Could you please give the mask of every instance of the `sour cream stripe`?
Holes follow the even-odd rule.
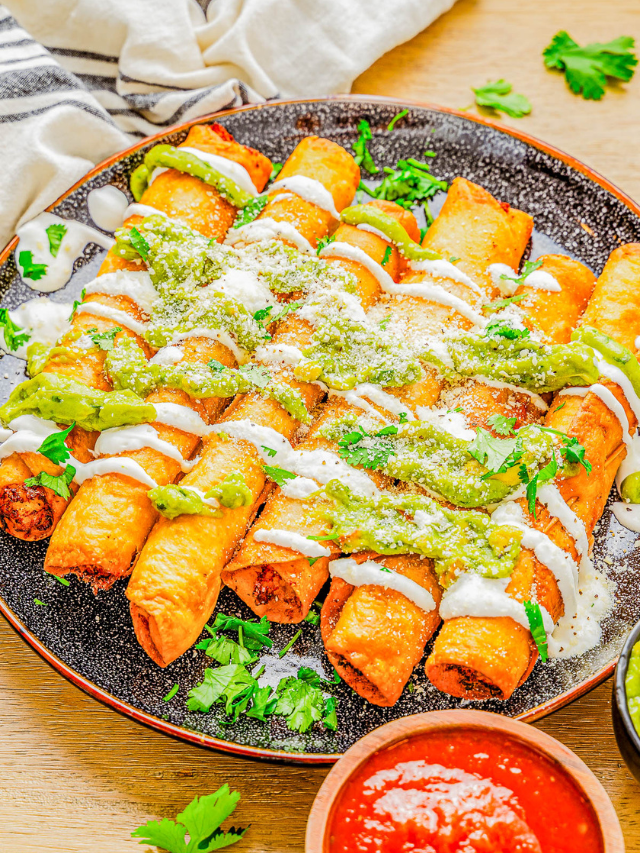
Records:
[[[152,283],[148,272],[144,271],[119,270],[96,277],[84,287],[86,295],[95,293],[116,296],[126,296],[133,300],[144,313],[149,315],[160,297]]]
[[[603,358],[596,357],[596,364],[601,374],[609,379],[620,387],[624,393],[625,397],[637,420],[640,422],[640,399],[636,393],[631,381],[622,370],[612,365]]]
[[[338,259],[342,258],[353,261],[360,264],[368,270],[376,279],[383,290],[390,291],[394,284],[392,277],[386,272],[380,264],[375,261],[360,248],[343,242],[333,242],[322,248],[320,252],[320,257],[324,259],[329,258],[334,258]]]
[[[409,265],[412,270],[418,272],[425,272],[436,278],[443,278],[452,280],[463,284],[482,297],[486,296],[480,286],[461,270],[449,261],[441,259],[435,260],[411,261]]]
[[[623,406],[609,389],[599,383],[596,383],[586,388],[565,388],[559,393],[566,395],[585,397],[588,393],[592,393],[597,396],[612,413],[616,416],[620,423],[622,430],[622,437],[625,444],[629,446],[631,444],[630,427],[629,421]]]
[[[290,222],[278,221],[270,217],[262,217],[237,228],[232,228],[225,239],[225,244],[234,246],[238,243],[247,243],[278,239],[291,243],[302,252],[315,255],[315,250],[311,244]]]
[[[201,437],[210,433],[211,428],[201,417],[198,413],[189,407],[174,403],[166,402],[153,404],[156,411],[156,417],[155,422],[163,424],[180,430],[187,433]]]
[[[257,196],[258,192],[249,173],[246,168],[236,161],[195,148],[187,146],[179,146],[177,150],[181,152],[187,152],[195,156],[235,183],[243,190],[253,196]]]
[[[353,558],[342,558],[329,562],[329,572],[332,578],[337,577],[354,586],[373,585],[391,589],[403,595],[423,611],[430,614],[436,607],[435,601],[430,591],[406,576],[391,570],[374,561],[369,560],[359,564]]]
[[[112,321],[117,324],[127,328],[141,337],[144,333],[148,324],[138,321],[133,318],[126,312],[111,306],[104,305],[95,301],[90,301],[82,303],[76,307],[75,314],[87,313],[91,315],[101,317]]]
[[[320,181],[312,178],[300,175],[296,175],[276,181],[269,189],[269,194],[281,190],[288,190],[293,193],[331,214],[335,219],[340,220],[340,215],[335,206],[335,202],[331,193]]]
[[[255,541],[278,545],[279,546],[289,548],[307,557],[315,558],[323,556],[330,556],[331,552],[329,548],[316,541],[308,539],[300,534],[282,529],[273,528],[271,529],[261,529],[256,531],[253,537]]]
[[[188,462],[174,445],[160,438],[155,429],[147,423],[132,426],[122,427],[102,431],[95,445],[95,454],[106,455],[113,455],[145,448],[150,448],[179,463],[182,471],[189,472],[196,462]]]

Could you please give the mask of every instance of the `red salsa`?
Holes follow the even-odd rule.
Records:
[[[559,766],[513,738],[476,729],[462,729],[455,732],[437,731],[403,741],[374,755],[347,783],[334,814],[331,827],[330,853],[603,853],[603,843],[597,820],[587,800]]]

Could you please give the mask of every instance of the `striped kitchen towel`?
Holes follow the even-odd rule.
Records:
[[[199,0],[7,0],[0,8],[0,155],[4,166],[0,183],[0,245],[4,245],[21,223],[39,213],[99,161],[143,137],[181,122],[225,108],[277,97],[302,97],[349,91],[353,80],[382,54],[418,33],[453,4],[454,0]]]

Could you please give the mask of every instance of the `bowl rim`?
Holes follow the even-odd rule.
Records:
[[[46,208],[49,212],[75,191],[110,167],[151,144],[196,125],[217,122],[234,115],[266,108],[302,104],[314,105],[340,102],[385,105],[398,109],[417,108],[450,115],[490,128],[519,140],[565,164],[608,192],[640,219],[640,205],[600,173],[560,149],[518,129],[489,118],[425,101],[357,93],[322,96],[313,98],[281,99],[235,107],[193,118],[162,129],[155,134],[137,141],[127,148],[117,152],[94,166]],[[166,721],[119,698],[83,675],[47,648],[0,595],[0,613],[10,625],[47,663],[84,692],[125,716],[164,734],[195,745],[240,756],[297,764],[326,764],[338,762],[345,753],[297,753],[263,747],[246,746]],[[517,719],[533,722],[576,700],[594,688],[612,674],[617,662],[617,658],[605,664],[587,679],[569,690],[522,713]],[[0,266],[6,262],[17,245],[18,239],[15,235],[0,252]]]
[[[443,730],[458,731],[471,728],[499,733],[522,743],[559,765],[590,804],[602,833],[603,853],[625,853],[624,839],[617,814],[605,789],[591,770],[573,751],[550,735],[525,723],[493,713],[469,709],[451,709],[452,710],[426,712],[392,721],[376,729],[355,743],[331,769],[316,796],[308,820],[305,838],[305,853],[328,853],[328,832],[338,799],[347,782],[378,752],[399,742],[422,734]]]
[[[637,754],[640,758],[640,736],[634,726],[629,712],[626,694],[625,681],[629,660],[633,646],[640,641],[640,620],[629,633],[622,648],[615,671],[614,682],[615,701],[626,733]]]

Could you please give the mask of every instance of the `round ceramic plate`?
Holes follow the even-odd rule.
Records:
[[[47,542],[25,543],[0,534],[0,611],[45,659],[84,690],[127,715],[183,739],[241,754],[310,762],[334,761],[355,741],[384,722],[413,713],[460,706],[460,702],[437,691],[425,678],[422,664],[415,669],[410,688],[393,708],[383,709],[368,704],[342,683],[333,688],[338,704],[338,730],[334,734],[317,724],[304,735],[290,732],[281,716],[264,723],[242,717],[234,726],[225,725],[220,705],[207,714],[188,713],[185,702],[189,689],[198,683],[209,661],[202,651],[192,650],[164,670],[156,666],[139,647],[132,628],[123,582],[96,596],[74,577],[67,588],[42,571]],[[449,181],[459,174],[481,185],[501,200],[533,214],[536,225],[530,257],[554,250],[566,252],[600,273],[611,251],[624,242],[640,241],[640,209],[609,183],[569,157],[537,141],[478,118],[438,108],[371,98],[341,97],[311,101],[271,103],[215,115],[242,142],[258,148],[276,162],[283,161],[305,134],[323,135],[349,148],[356,139],[359,119],[369,119],[374,135],[370,148],[378,165],[394,166],[400,157],[420,157],[427,148],[436,152],[433,173]],[[594,560],[617,584],[615,610],[604,624],[601,645],[578,660],[537,663],[532,675],[508,702],[463,703],[526,720],[536,719],[570,702],[604,679],[612,671],[628,628],[640,618],[640,582],[635,578],[639,565],[635,535],[621,527],[607,509],[596,531]],[[50,209],[58,215],[91,223],[87,207],[87,193],[94,188],[111,183],[128,193],[128,177],[152,144],[182,142],[191,123],[139,144],[94,169]],[[331,677],[318,628],[305,622],[300,626],[272,626],[273,649],[262,657],[273,686],[282,675],[295,674],[302,664]],[[13,308],[34,295],[18,278],[13,256],[14,240],[0,256],[0,289],[3,307]],[[70,302],[98,270],[103,252],[92,244],[77,264],[71,282],[52,298]],[[0,375],[0,400],[24,377],[23,363],[6,355]],[[253,616],[227,588],[217,603],[221,612]],[[410,110],[390,134],[385,130],[391,119],[403,108]],[[302,634],[282,660],[277,655],[302,627]],[[181,689],[168,703],[163,698],[176,682]]]

